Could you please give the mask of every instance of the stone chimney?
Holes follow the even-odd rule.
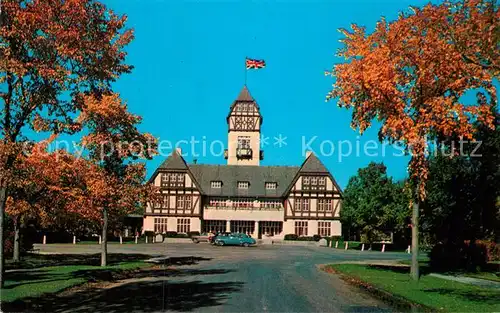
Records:
[[[176,152],[180,155],[182,155],[182,149],[178,147],[176,148]]]
[[[306,151],[306,160],[312,153],[312,151]]]

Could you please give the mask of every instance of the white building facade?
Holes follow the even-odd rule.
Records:
[[[319,235],[323,237],[341,236],[340,212],[342,203],[342,192],[331,173],[313,153],[308,153],[303,163],[299,166],[261,166],[259,161],[263,159],[263,153],[260,149],[260,135],[262,120],[259,107],[245,86],[231,106],[227,119],[228,129],[228,148],[225,152],[226,165],[187,164],[179,150],[174,151],[153,174],[150,180],[158,189],[157,196],[147,205],[144,217],[143,231],[153,231],[157,233],[172,231],[180,233],[217,231],[240,232],[249,234],[255,238],[270,238],[281,239],[287,234],[295,234],[299,236],[308,236]]]

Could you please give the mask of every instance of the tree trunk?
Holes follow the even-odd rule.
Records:
[[[419,215],[419,201],[417,195],[417,199],[413,202],[412,219],[412,250],[411,277],[414,280],[419,280],[419,271],[418,256],[419,234],[419,227],[418,223]]]
[[[106,208],[104,208],[103,211],[103,226],[102,230],[101,257],[101,266],[107,266],[107,238],[108,218],[108,213]]]
[[[4,288],[4,214],[5,206],[7,198],[7,188],[5,187],[0,187],[0,288]]]
[[[14,220],[14,238],[13,257],[13,261],[15,262],[19,262],[20,260],[20,216],[16,216]]]

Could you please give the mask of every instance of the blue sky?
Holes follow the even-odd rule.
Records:
[[[317,136],[312,146],[343,188],[358,168],[366,166],[370,161],[383,161],[388,167],[389,174],[398,179],[405,177],[408,157],[392,157],[393,150],[388,148],[385,155],[369,156],[363,152],[339,159],[338,151],[331,152],[331,144],[338,150],[338,141],[351,140],[354,149],[358,141],[361,148],[369,140],[377,140],[377,127],[371,129],[362,136],[350,128],[351,111],[337,107],[335,101],[325,102],[325,96],[332,84],[332,78],[324,76],[324,71],[340,60],[333,56],[340,45],[338,28],[348,28],[352,22],[367,26],[370,31],[381,16],[391,20],[410,5],[423,5],[425,1],[375,1],[371,0],[339,1],[203,1],[105,0],[106,4],[115,11],[129,17],[128,26],[135,29],[136,38],[128,48],[128,63],[135,66],[133,73],[122,77],[115,85],[116,89],[128,103],[131,111],[144,117],[141,129],[161,139],[175,143],[181,140],[190,140],[192,136],[208,145],[214,140],[226,142],[227,134],[226,116],[230,105],[237,96],[244,83],[244,60],[246,56],[266,60],[266,69],[248,72],[247,86],[260,106],[264,118],[263,135],[269,138],[269,145],[265,146],[265,158],[262,165],[300,165],[305,158],[302,154],[303,140],[307,142]],[[225,163],[224,157],[208,155],[197,157],[199,163]],[[150,175],[164,158],[160,156],[147,163]],[[275,138],[281,135],[286,138],[286,146],[275,146]],[[326,155],[320,154],[320,144],[324,140],[323,149]],[[182,145],[183,151],[190,150],[190,145]],[[190,162],[194,156],[189,155],[185,157]],[[202,146],[200,142],[197,151],[201,152]]]

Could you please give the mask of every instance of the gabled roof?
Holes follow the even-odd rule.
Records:
[[[190,164],[189,169],[201,187],[204,194],[214,196],[230,196],[253,197],[282,197],[287,189],[294,179],[300,167],[280,166],[255,166],[233,165],[212,165]],[[265,182],[277,182],[277,190],[266,190],[265,186]],[[237,181],[249,182],[249,189],[237,189]],[[211,188],[211,181],[222,181],[222,188]]]
[[[187,165],[182,157],[177,150],[174,150],[170,156],[159,166],[160,169],[181,170],[186,170],[188,169]]]
[[[322,173],[329,174],[329,172],[322,162],[317,158],[315,154],[311,152],[304,162],[300,170],[301,173]]]

